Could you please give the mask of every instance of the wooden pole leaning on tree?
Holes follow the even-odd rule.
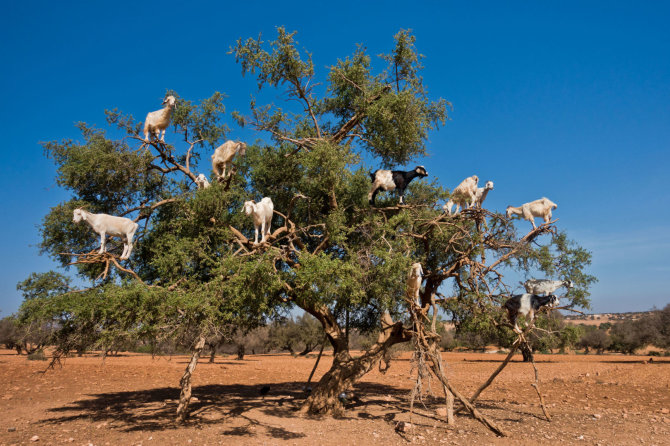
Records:
[[[517,339],[513,344],[511,349],[506,358],[492,374],[487,380],[472,396],[469,400],[470,403],[474,404],[474,403],[482,392],[493,382],[498,375],[507,365],[509,363],[520,344],[520,339]],[[461,407],[456,413],[459,413],[465,409],[465,407]]]
[[[431,364],[429,368],[433,375],[435,375],[442,385],[447,395],[450,393],[462,403],[464,407],[468,409],[474,418],[480,422],[497,435],[502,436],[508,435],[504,430],[486,417],[480,412],[456,389],[450,384],[444,373],[440,354],[436,342],[439,337],[438,333],[430,332],[426,333],[426,329],[423,320],[426,316],[418,305],[406,296],[406,300],[413,324],[413,335],[419,367],[423,364],[423,358],[428,358]],[[419,370],[419,377],[421,374],[421,370]]]

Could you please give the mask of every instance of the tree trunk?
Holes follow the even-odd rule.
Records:
[[[177,410],[177,423],[181,423],[186,420],[188,413],[188,407],[190,403],[191,395],[191,376],[195,369],[201,353],[205,345],[206,340],[205,336],[201,335],[196,344],[189,363],[180,381],[181,391],[179,404]]]
[[[338,412],[342,410],[342,405],[337,396],[348,390],[359,379],[373,368],[380,360],[383,355],[383,350],[378,349],[374,352],[367,352],[359,358],[352,358],[348,351],[344,350],[339,353],[334,357],[332,365],[330,369],[321,379],[304,404],[301,411],[316,414],[321,414],[333,412]]]
[[[208,344],[207,345],[210,350],[209,364],[210,363],[214,363],[215,359],[216,351],[216,345],[212,343]]]
[[[302,413],[321,414],[342,411],[342,405],[338,398],[339,394],[347,390],[359,379],[371,370],[378,364],[388,348],[397,343],[410,341],[411,336],[405,333],[401,322],[393,323],[387,312],[382,319],[382,329],[377,342],[358,358],[352,358],[346,345],[345,334],[340,330],[326,331],[328,337],[336,351],[331,368],[321,379],[303,405],[301,409]]]
[[[313,351],[313,350],[315,346],[310,345],[312,344],[307,344],[302,352],[299,353],[298,356],[305,356]]]
[[[531,362],[534,360],[532,348],[526,343],[523,343],[520,348],[523,358],[523,362]]]
[[[245,355],[245,347],[243,344],[239,344],[237,347],[237,360],[243,360]]]

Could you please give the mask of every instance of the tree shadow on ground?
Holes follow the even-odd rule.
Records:
[[[306,395],[301,389],[304,383],[300,382],[271,383],[269,392],[264,397],[260,393],[261,385],[206,385],[193,388],[193,399],[189,407],[190,416],[186,424],[199,426],[218,424],[230,419],[237,418],[245,422],[247,426],[236,426],[225,432],[229,435],[256,435],[249,427],[254,426],[265,429],[271,437],[285,439],[303,438],[304,434],[291,432],[280,427],[256,420],[246,414],[249,410],[260,409],[269,415],[283,417],[296,416],[295,411]],[[77,400],[66,405],[47,410],[52,416],[41,421],[42,424],[57,424],[83,420],[91,422],[110,422],[109,428],[127,432],[140,431],[160,431],[180,428],[174,421],[180,392],[178,388],[163,387],[146,390],[89,394],[86,399]]]
[[[222,434],[243,437],[255,437],[262,429],[270,437],[280,439],[295,439],[305,437],[303,433],[293,432],[278,425],[257,419],[250,411],[257,410],[267,416],[275,418],[291,418],[299,416],[297,412],[307,395],[303,390],[304,382],[283,382],[270,384],[270,391],[264,396],[260,394],[261,385],[207,385],[194,387],[192,401],[189,408],[190,416],[186,425],[194,426],[219,425],[226,423],[226,427]],[[83,421],[96,423],[108,422],[108,428],[125,432],[144,431],[163,431],[181,428],[174,422],[180,390],[174,386],[135,391],[90,394],[85,398],[48,410],[51,416],[39,423],[57,425],[70,422]],[[393,422],[396,416],[410,411],[409,390],[377,383],[358,383],[353,390],[354,398],[344,404],[345,410],[340,419],[382,419],[387,422]],[[435,415],[431,416],[426,410],[432,412],[444,404],[443,396],[424,396],[423,404],[415,403],[415,407],[423,409],[424,415],[437,421],[444,421]],[[487,411],[506,410],[494,401],[484,400],[477,406]],[[517,412],[519,416],[535,414]],[[471,417],[470,413],[463,413],[459,416]]]

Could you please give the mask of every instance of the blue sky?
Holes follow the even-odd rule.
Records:
[[[7,214],[2,224],[4,254],[1,259],[0,317],[14,312],[22,301],[14,286],[31,272],[54,268],[49,258],[38,256],[38,224],[50,208],[69,197],[55,185],[53,164],[44,157],[39,141],[79,137],[73,123],[81,121],[104,126],[104,109],[117,107],[141,120],[148,111],[157,109],[166,89],[174,89],[183,97],[197,101],[219,91],[227,94],[226,108],[245,112],[257,86],[252,78],[244,78],[228,50],[240,36],[274,38],[276,25],[298,31],[300,46],[313,53],[317,76],[324,76],[328,66],[352,53],[357,43],[365,45],[372,56],[389,51],[397,30],[412,28],[424,60],[424,79],[431,97],[449,99],[455,107],[446,126],[430,135],[428,159],[420,160],[434,177],[450,189],[472,173],[497,185],[487,198],[487,208],[502,210],[546,195],[557,203],[558,226],[594,254],[590,272],[600,280],[591,290],[593,311],[638,311],[670,304],[670,237],[669,233],[670,195],[665,187],[670,165],[670,4],[660,2],[535,2],[507,4],[503,2],[338,2],[323,6],[318,2],[116,2],[105,5],[100,2],[12,2],[5,5],[0,20],[0,87],[4,105],[0,108],[3,142],[0,187]],[[237,128],[228,115],[231,138],[253,139],[262,136]]]

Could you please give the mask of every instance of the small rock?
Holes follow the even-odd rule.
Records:
[[[625,413],[621,416],[625,419],[629,418],[628,417],[628,414],[626,413]]]
[[[446,417],[447,413],[447,409],[443,407],[440,407],[435,410],[436,415],[440,417]]]
[[[577,437],[577,440],[584,440],[584,436],[583,435],[579,435],[581,436]]]
[[[35,435],[29,439],[31,440],[29,441],[37,442],[35,441],[39,441],[39,436]]]
[[[197,402],[200,400],[196,397],[191,397],[191,402]]]
[[[659,411],[663,414],[668,414],[670,413],[670,409],[664,408],[663,408]]]
[[[9,432],[14,432],[16,431],[16,427],[10,427],[6,430]]]
[[[603,416],[600,414],[593,414],[594,419],[599,419]]]
[[[586,377],[590,377],[590,373],[586,373],[585,376]]]
[[[67,442],[73,442],[74,440],[75,439],[71,437],[67,439]]]
[[[670,418],[664,417],[663,418],[663,422],[666,423],[670,423]]]
[[[398,432],[403,432],[405,433],[412,429],[412,424],[407,422],[401,422],[403,421],[396,423],[395,430]]]

